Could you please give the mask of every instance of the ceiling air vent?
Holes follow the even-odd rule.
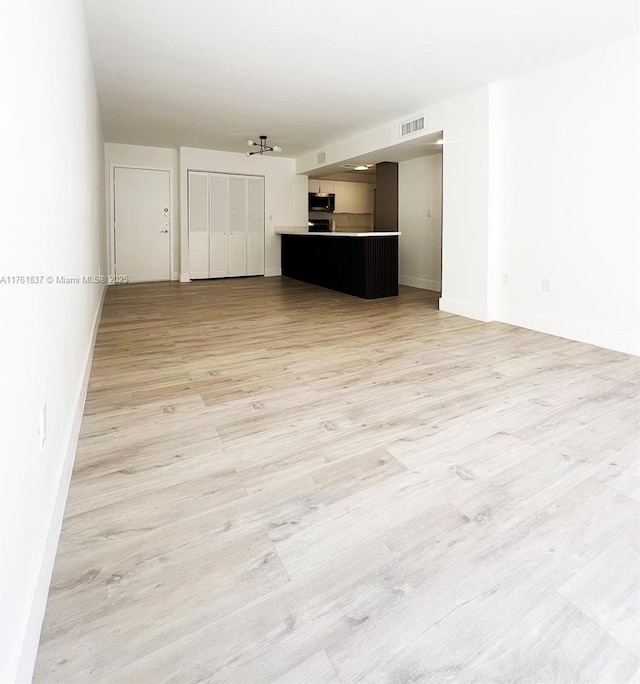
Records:
[[[324,152],[319,152],[317,155],[317,164],[321,164],[326,162],[326,151],[322,151]]]
[[[417,132],[424,129],[424,116],[411,121],[401,124],[401,129],[400,136],[403,137]]]

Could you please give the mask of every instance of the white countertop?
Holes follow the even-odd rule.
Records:
[[[342,232],[338,231],[326,232],[308,232],[305,228],[291,227],[275,227],[275,234],[284,235],[299,235],[317,237],[374,237],[397,236],[402,234],[399,232],[387,232],[383,231],[367,232]]]

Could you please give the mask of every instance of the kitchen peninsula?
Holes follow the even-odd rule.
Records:
[[[399,232],[309,232],[303,228],[277,228],[274,233],[281,235],[281,253],[282,275],[366,299],[398,296],[398,244]]]

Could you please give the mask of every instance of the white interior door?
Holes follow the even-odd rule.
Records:
[[[170,171],[116,167],[114,171],[114,251],[115,273],[121,276],[127,276],[130,282],[170,280]]]

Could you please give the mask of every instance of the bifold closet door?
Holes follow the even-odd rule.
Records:
[[[190,279],[196,279],[209,278],[209,173],[189,172],[188,177],[188,222],[189,230],[188,241]]]
[[[228,256],[230,239],[230,189],[229,176],[222,174],[216,174],[210,173],[209,177],[210,205],[209,261],[209,278],[215,278],[226,277],[230,275],[229,268],[229,260]]]
[[[247,179],[243,176],[229,176],[229,206],[230,210],[228,255],[229,271],[228,276],[242,276],[246,275],[247,213],[246,208],[247,197],[246,184]]]
[[[208,172],[189,171],[188,175],[189,239],[190,279],[217,278],[231,276],[264,275],[264,179],[260,177],[243,176]]]

